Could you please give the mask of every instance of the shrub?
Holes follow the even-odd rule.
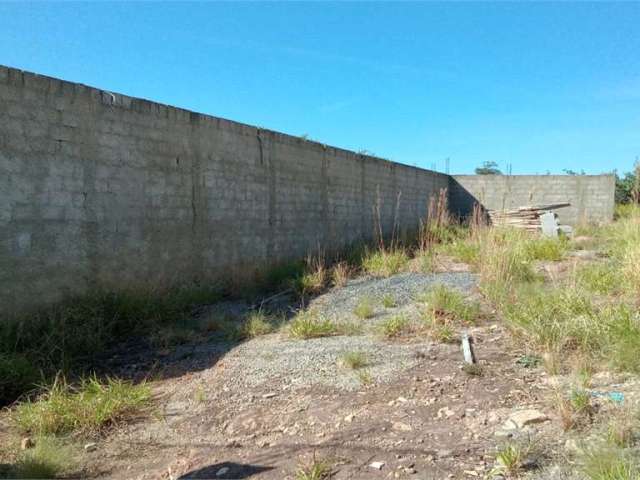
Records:
[[[406,265],[409,259],[405,251],[401,249],[386,250],[380,249],[373,251],[367,250],[362,261],[362,266],[365,272],[373,276],[380,277],[388,277],[400,272]]]
[[[75,432],[92,433],[141,413],[151,403],[151,390],[145,383],[136,385],[117,379],[110,378],[103,384],[94,376],[81,381],[80,386],[72,387],[59,377],[52,386],[35,401],[27,401],[18,405],[13,413],[13,417],[18,427],[23,431],[39,435],[55,435]]]
[[[618,220],[631,218],[636,217],[639,215],[640,208],[639,208],[638,204],[630,203],[626,203],[622,204],[616,204],[614,211],[614,218]]]
[[[338,333],[338,329],[334,323],[327,319],[320,317],[314,310],[299,311],[298,313],[291,322],[289,326],[289,333],[293,338],[308,339],[334,335]]]

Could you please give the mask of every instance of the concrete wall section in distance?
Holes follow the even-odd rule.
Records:
[[[612,220],[614,207],[615,176],[611,174],[603,175],[518,175],[514,176],[500,175],[454,175],[451,180],[450,193],[450,204],[453,211],[461,215],[469,215],[476,201],[486,208],[495,210],[515,208],[527,205],[569,202],[572,206],[557,210],[561,223],[576,225],[582,222],[604,223]]]

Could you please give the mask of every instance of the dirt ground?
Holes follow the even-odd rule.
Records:
[[[420,307],[415,300],[415,294],[436,283],[444,283],[478,300],[475,275],[459,270],[429,275],[403,274],[387,279],[358,278],[315,299],[311,306],[326,315],[348,319],[359,297],[376,299],[375,317],[363,321],[368,326],[362,334],[303,340],[292,339],[284,332],[265,335],[236,345],[210,339],[164,351],[125,345],[105,359],[105,369],[133,378],[154,374],[155,409],[149,415],[95,440],[95,448],[81,451],[82,476],[105,478],[160,479],[196,478],[293,480],[298,469],[316,459],[331,463],[334,479],[413,478],[417,479],[486,478],[494,465],[495,448],[509,441],[526,441],[536,445],[525,464],[532,479],[570,478],[570,460],[565,459],[566,441],[549,399],[563,378],[549,377],[541,366],[521,361],[528,352],[517,346],[489,310],[479,324],[469,329],[482,372],[480,376],[464,372],[460,343],[440,344],[416,334],[388,341],[376,333],[375,324],[399,312],[415,317]],[[372,362],[366,369],[367,381],[339,363],[342,353],[352,350],[366,352]],[[382,293],[392,292],[398,306],[385,309],[379,302]],[[601,378],[601,389],[622,388],[618,378]],[[246,304],[212,306],[242,310]],[[637,385],[626,387],[637,393]]]
[[[544,400],[549,387],[540,368],[525,368],[515,362],[523,353],[509,343],[509,336],[497,325],[488,321],[470,330],[483,373],[479,376],[465,373],[459,344],[439,344],[418,337],[389,341],[373,333],[295,341],[283,333],[270,334],[229,348],[218,344],[198,344],[165,364],[176,374],[155,384],[158,412],[151,418],[126,427],[98,443],[96,450],[86,453],[87,474],[112,478],[233,478],[292,479],[300,466],[320,458],[334,465],[332,479],[413,478],[427,479],[484,477],[493,466],[492,454],[497,444],[510,436],[535,435],[538,430],[552,430],[555,422],[545,421],[514,430],[502,428],[511,414],[519,410],[546,411]],[[475,296],[475,279],[467,273],[423,276],[404,274],[399,279],[357,280],[314,300],[318,309],[325,305],[334,314],[348,316],[357,298],[381,291],[392,291],[399,300],[395,309],[377,308],[375,318],[364,321],[374,324],[387,316],[417,308],[411,294],[433,283],[445,283]],[[363,384],[352,371],[338,365],[341,353],[354,350],[367,352],[374,363],[367,369],[372,383]],[[380,469],[370,466],[376,462],[384,463]]]

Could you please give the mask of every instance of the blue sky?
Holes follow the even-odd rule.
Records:
[[[560,173],[564,168],[595,173],[630,170],[636,156],[640,156],[640,3],[317,3],[19,3],[0,3],[0,63],[296,135],[306,134],[320,142],[356,150],[365,149],[392,160],[443,171],[448,157],[451,173],[469,173],[483,161],[495,161],[503,168],[512,163],[512,173]]]

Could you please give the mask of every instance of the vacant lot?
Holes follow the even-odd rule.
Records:
[[[358,252],[330,264],[320,258],[310,259],[303,268],[292,268],[271,278],[280,295],[251,295],[249,300],[188,301],[189,309],[167,306],[181,321],[152,323],[131,341],[108,347],[93,364],[94,376],[59,378],[41,394],[17,403],[2,413],[2,469],[7,476],[37,477],[74,476],[121,478],[210,478],[303,479],[441,478],[639,479],[640,403],[640,321],[637,314],[640,289],[640,213],[629,207],[613,226],[579,228],[574,239],[551,240],[516,231],[442,223],[426,225],[416,249],[401,243]],[[462,332],[470,334],[478,363],[472,366],[464,364],[460,343]]]

